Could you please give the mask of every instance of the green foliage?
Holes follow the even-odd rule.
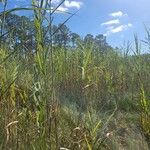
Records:
[[[66,148],[71,150],[86,149],[92,150],[105,149],[130,149],[141,148],[141,142],[135,137],[137,136],[141,138],[141,134],[136,124],[139,124],[146,138],[147,142],[143,139],[144,145],[144,149],[148,149],[148,145],[150,133],[150,105],[149,101],[150,93],[150,83],[148,82],[150,77],[150,54],[141,55],[141,44],[135,35],[135,48],[133,56],[129,55],[130,46],[128,45],[122,56],[120,51],[109,46],[106,41],[106,37],[99,35],[95,37],[89,34],[82,40],[79,35],[71,33],[68,27],[63,24],[56,26],[52,26],[52,12],[47,18],[46,10],[52,11],[50,6],[45,4],[41,0],[38,6],[35,0],[32,0],[33,7],[27,10],[33,11],[33,21],[26,17],[21,17],[9,13],[22,8],[5,11],[0,15],[4,19],[1,25],[0,50],[0,108],[3,108],[0,112],[0,149],[57,149]],[[142,119],[138,122],[139,114]],[[47,20],[49,25],[44,25]],[[149,31],[147,30],[147,35],[149,38]],[[134,137],[138,143],[134,142]],[[4,31],[8,34],[3,35]]]

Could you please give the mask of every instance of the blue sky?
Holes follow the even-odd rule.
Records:
[[[150,10],[149,8],[150,4],[150,0],[66,0],[66,2],[62,5],[60,9],[61,11],[65,11],[74,12],[78,10],[78,11],[77,15],[72,18],[67,24],[70,27],[71,31],[75,32],[81,35],[81,36],[85,36],[88,33],[95,35],[99,34],[103,34],[107,36],[107,39],[110,44],[114,46],[118,46],[122,45],[124,41],[133,41],[133,36],[136,32],[138,35],[140,39],[144,38],[145,31],[144,30],[144,24],[148,26],[149,26],[150,22]],[[8,0],[9,6],[8,4],[8,8],[23,6],[25,7],[30,4],[30,0]],[[63,13],[58,13],[55,19],[55,22],[62,22],[65,18],[69,17],[67,15]],[[51,0],[53,1],[53,5],[57,5],[61,0]],[[23,11],[22,14],[26,14]]]

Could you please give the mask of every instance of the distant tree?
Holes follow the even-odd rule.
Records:
[[[72,46],[75,47],[77,40],[81,39],[80,38],[80,36],[76,33],[71,33],[70,35]]]
[[[54,39],[55,46],[56,45],[60,46],[63,47],[61,46],[65,47],[69,44],[70,40],[70,33],[71,33],[69,28],[65,25],[60,24],[57,26],[53,26],[54,33],[56,30],[57,32],[55,34],[53,39]]]
[[[94,36],[90,34],[87,34],[84,38],[84,43],[88,43],[86,42],[90,43],[93,43],[94,41]]]
[[[10,47],[10,50],[19,48],[19,51],[20,57],[24,57],[28,56],[28,58],[33,55],[35,48],[35,34],[34,25],[33,21],[32,21],[28,18],[24,16],[19,16],[15,14],[7,14],[5,17],[5,22],[3,30],[3,34],[5,34],[2,39],[1,40]],[[5,33],[7,33],[6,35]]]
[[[100,34],[96,36],[94,40],[96,48],[102,53],[103,53],[107,52],[108,46],[109,48],[107,41],[106,40],[106,36],[102,35],[104,34]]]
[[[107,46],[108,45],[106,41],[106,36],[102,35],[104,34],[100,34],[96,36],[94,40],[95,40],[95,44],[98,46]]]
[[[21,17],[17,15],[13,14],[9,14],[6,16],[5,23],[5,31],[8,31],[11,36],[16,44],[20,44],[19,43],[23,44],[27,48],[33,48],[31,47],[33,42],[34,30],[33,22],[28,18],[24,16],[21,16]]]
[[[15,14],[7,14],[5,18],[5,23],[3,31],[3,33],[7,33],[8,32],[10,34],[6,34],[3,38],[3,40],[6,44],[8,40],[8,45],[12,45],[10,46],[14,48],[19,47],[21,51],[20,55],[30,55],[34,53],[36,43],[35,38],[36,40],[35,33],[34,22],[30,19],[24,16],[19,16]],[[52,36],[53,34],[52,41],[53,45],[61,47],[65,47],[69,46],[75,48],[77,43],[76,43],[79,38],[81,41],[81,37],[76,33],[72,33],[69,28],[65,25],[59,24],[58,26],[54,25],[52,27]],[[87,34],[83,39],[83,43],[88,44],[93,44],[93,52],[96,51],[97,53],[101,53],[103,54],[107,52],[109,50],[113,48],[109,46],[106,40],[106,37],[101,34],[100,34],[95,37],[91,34]],[[48,45],[50,42],[51,38],[49,34],[48,35],[49,27],[50,26],[44,26],[43,24],[43,31],[44,41],[43,41],[45,45]]]

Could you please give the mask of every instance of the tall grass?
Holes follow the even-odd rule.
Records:
[[[0,149],[61,149],[65,148],[74,150],[83,149],[93,150],[106,149],[118,149],[129,148],[133,149],[137,146],[138,148],[143,147],[148,150],[147,140],[149,140],[150,128],[149,116],[150,108],[149,102],[150,86],[149,80],[150,76],[149,54],[143,56],[140,52],[141,48],[137,36],[135,36],[135,47],[133,56],[129,55],[129,51],[133,49],[128,45],[122,54],[114,49],[110,49],[108,53],[102,54],[93,47],[94,43],[88,43],[77,42],[77,47],[73,49],[70,48],[56,47],[52,45],[52,39],[54,34],[51,29],[52,21],[52,16],[59,7],[64,1],[61,2],[56,9],[51,9],[51,4],[47,1],[45,6],[43,0],[37,5],[36,1],[32,0],[32,8],[27,10],[33,10],[34,25],[36,33],[36,48],[32,60],[28,59],[29,55],[25,57],[20,54],[22,47],[18,47],[12,51],[6,43],[1,43],[0,52],[0,121]],[[46,19],[49,25],[50,45],[46,45],[44,32],[42,27]],[[137,134],[141,139],[141,132],[145,134],[146,140],[142,138],[144,145],[141,144],[141,140],[136,139],[139,144],[135,144],[133,137],[137,135],[135,130],[139,130]],[[6,10],[0,16],[3,16],[3,22],[1,28],[5,25],[5,21],[4,17]],[[51,10],[47,19],[46,10]],[[128,135],[131,129],[133,135]],[[140,122],[137,118],[141,118]],[[10,9],[7,13],[11,12]],[[137,124],[141,127],[140,129]]]

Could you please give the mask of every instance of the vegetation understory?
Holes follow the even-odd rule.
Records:
[[[150,54],[141,54],[142,48],[142,42],[135,35],[135,42],[132,46],[128,43],[123,49],[113,48],[107,44],[105,36],[101,35],[94,37],[88,34],[85,38],[81,38],[78,34],[71,34],[68,28],[64,24],[67,20],[58,26],[52,25],[52,16],[54,12],[48,14],[50,16],[44,16],[48,6],[43,9],[42,0],[40,7],[36,6],[33,0],[32,8],[26,8],[28,10],[33,11],[33,16],[32,20],[24,16],[23,17],[13,14],[17,9],[6,11],[4,6],[4,11],[0,13],[1,24],[0,45],[0,149],[23,150],[25,149],[30,150],[44,150],[48,149],[53,150],[121,150],[150,150]],[[144,48],[150,49],[150,32],[146,27],[147,37],[143,41],[146,45]],[[44,20],[49,21],[47,26]],[[25,8],[20,8],[19,10],[24,10]]]

